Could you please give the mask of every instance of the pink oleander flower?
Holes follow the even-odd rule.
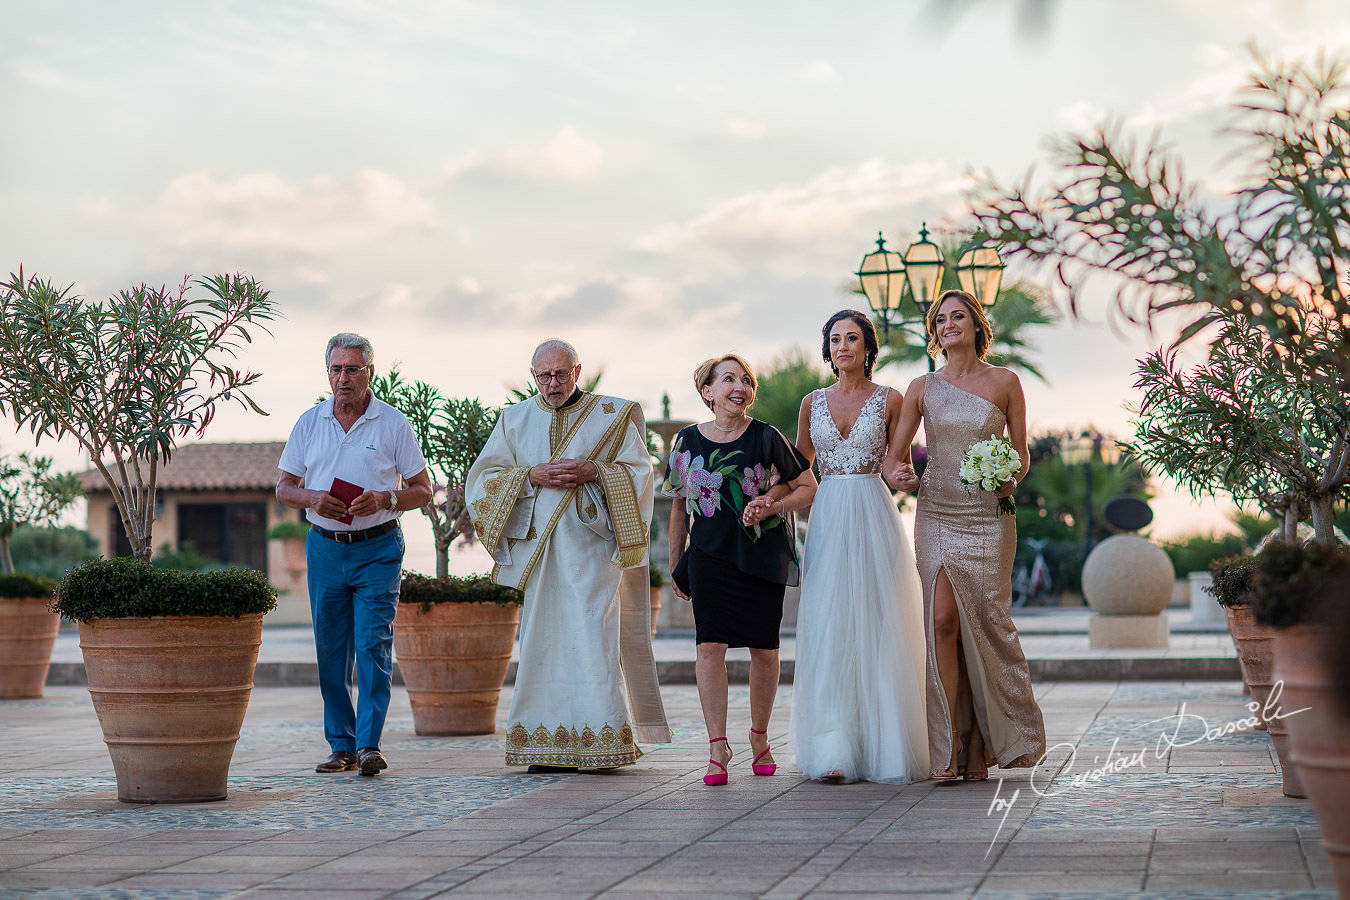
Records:
[[[748,467],[744,468],[744,476],[741,481],[742,492],[747,502],[763,493],[770,487],[769,474],[761,463],[756,463],[753,468]]]
[[[700,512],[706,517],[711,517],[716,511],[720,504],[720,489],[724,477],[721,473],[711,472],[699,466],[689,470],[687,483],[691,494],[687,499],[696,502]]]

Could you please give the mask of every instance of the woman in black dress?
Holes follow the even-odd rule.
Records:
[[[808,462],[778,430],[749,416],[757,382],[751,366],[734,353],[705,361],[694,373],[695,384],[714,419],[682,430],[675,440],[664,490],[675,496],[670,523],[670,553],[676,594],[693,602],[697,648],[696,678],[711,746],[706,785],[725,785],[732,752],[726,738],[728,688],[725,655],[729,646],[750,648],[751,728],[749,738],[755,775],[772,775],[776,769],[766,733],[779,678],[779,637],[785,584],[797,584],[798,568],[792,511],[809,505],[817,487]]]

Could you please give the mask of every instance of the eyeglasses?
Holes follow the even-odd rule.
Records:
[[[560,372],[550,372],[534,373],[535,379],[542,385],[553,383],[563,384],[573,377],[573,370],[568,370]]]
[[[357,366],[347,365],[332,365],[328,367],[329,374],[334,378],[338,378],[345,374],[348,377],[354,378],[370,366],[366,365]]]

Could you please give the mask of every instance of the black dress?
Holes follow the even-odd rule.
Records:
[[[741,517],[748,501],[766,492],[774,483],[791,481],[809,468],[807,461],[777,429],[754,418],[740,436],[723,444],[707,439],[694,425],[682,430],[674,443],[664,490],[684,502],[689,525],[689,546],[673,573],[676,582],[692,599],[697,642],[763,649],[778,649],[785,584],[797,584],[799,571],[793,517],[770,516],[756,526],[744,527]]]

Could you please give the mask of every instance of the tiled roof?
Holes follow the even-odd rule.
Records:
[[[168,465],[161,465],[158,474],[158,490],[166,491],[270,490],[275,487],[279,474],[277,466],[285,443],[281,441],[252,443],[200,443],[186,444],[176,448]],[[78,476],[88,489],[95,492],[108,490],[98,470],[91,469]]]

